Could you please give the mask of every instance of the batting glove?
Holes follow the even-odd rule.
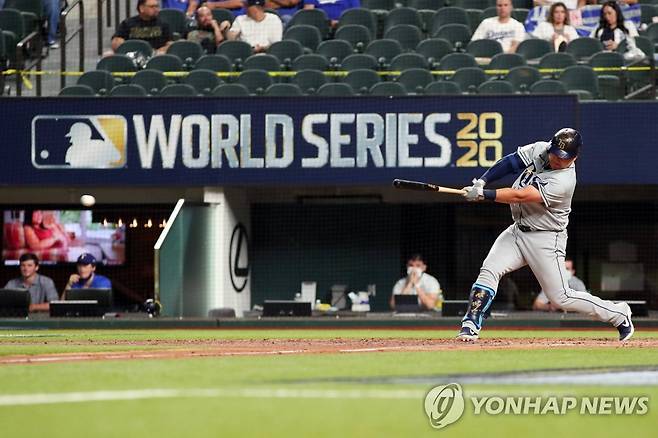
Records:
[[[471,202],[475,202],[479,201],[484,200],[484,193],[483,193],[485,182],[481,179],[473,179],[472,181],[473,185],[471,186],[464,187],[465,192],[463,195],[467,201]]]

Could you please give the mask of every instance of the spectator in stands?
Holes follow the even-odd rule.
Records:
[[[341,14],[346,10],[360,7],[360,0],[304,0],[304,9],[310,9],[317,8],[324,11],[329,19],[332,27],[336,27]]]
[[[197,8],[198,4],[198,0],[162,0],[162,8],[172,9],[176,9],[180,10],[185,13],[188,17],[192,17]]]
[[[111,281],[106,277],[95,273],[97,261],[93,255],[88,253],[83,253],[78,258],[76,263],[77,273],[71,275],[67,284],[64,290],[73,289],[93,288],[110,289],[112,288]]]
[[[31,299],[29,310],[30,312],[49,311],[49,303],[59,299],[53,280],[51,278],[38,274],[39,266],[39,259],[34,253],[25,253],[19,257],[21,277],[10,280],[4,287],[8,289],[25,289],[29,291]]]
[[[187,40],[198,42],[203,47],[205,52],[210,53],[215,53],[217,45],[221,43],[224,39],[224,38],[220,25],[213,17],[212,12],[205,4],[196,11],[196,15],[197,29],[188,33]]]
[[[138,0],[137,5],[138,15],[128,18],[121,22],[111,42],[113,52],[126,40],[131,39],[137,39],[146,41],[159,53],[165,53],[167,49],[172,42],[172,35],[168,25],[159,19],[159,15],[160,7],[159,0]]]
[[[31,210],[24,211],[24,231],[26,246],[32,250],[43,250],[53,248],[67,248],[70,242],[69,238],[64,228],[58,221],[53,211]]]
[[[290,21],[295,13],[300,10],[302,5],[304,4],[304,0],[266,0],[265,7],[268,9],[276,10],[283,23],[286,24]]]
[[[599,25],[591,34],[592,37],[600,39],[607,51],[615,51],[622,41],[627,40],[629,48],[635,48],[635,42],[634,37],[638,36],[638,32],[634,24],[630,21],[625,21],[619,4],[615,1],[608,1],[602,5]]]
[[[247,8],[246,15],[238,16],[230,27],[229,21],[224,21],[221,25],[221,30],[226,32],[226,38],[229,40],[240,40],[249,43],[253,48],[255,53],[264,52],[268,49],[270,45],[282,39],[283,27],[281,20],[275,14],[267,13],[264,11],[265,0],[247,0]]]
[[[565,258],[565,273],[568,283],[569,288],[578,291],[587,291],[585,284],[574,274],[576,273],[572,258]],[[542,289],[535,299],[533,305],[533,310],[548,311],[553,311],[560,310],[560,308],[551,303]]]
[[[525,29],[522,23],[511,17],[512,9],[512,0],[496,0],[497,17],[491,17],[483,20],[478,27],[472,36],[472,40],[487,39],[495,40],[499,42],[506,53],[514,53],[519,43],[525,39]]]
[[[47,45],[52,49],[57,49],[60,47],[56,40],[57,36],[60,13],[60,0],[43,0],[43,12],[48,24],[48,28]]]
[[[407,275],[396,282],[394,286],[390,300],[390,307],[395,310],[395,303],[394,296],[408,294],[418,296],[418,301],[421,308],[428,310],[432,310],[436,308],[438,303],[443,302],[442,292],[438,280],[426,272],[427,267],[421,254],[414,254],[407,260]]]
[[[575,28],[570,25],[569,14],[566,5],[560,1],[551,5],[546,22],[540,22],[532,34],[537,38],[546,40],[552,43],[556,52],[564,50],[569,42],[579,37]]]

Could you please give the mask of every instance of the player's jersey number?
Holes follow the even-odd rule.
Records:
[[[503,148],[500,139],[503,133],[503,119],[501,114],[496,112],[488,112],[480,114],[470,113],[457,113],[458,120],[463,120],[467,122],[465,126],[457,132],[457,146],[466,149],[465,153],[456,160],[456,167],[490,167],[497,161],[502,158],[502,152]]]

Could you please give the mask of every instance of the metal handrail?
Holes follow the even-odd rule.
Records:
[[[43,58],[42,53],[42,39],[39,31],[33,31],[16,44],[16,96],[22,96],[22,75],[23,71],[32,69],[36,67],[38,71],[41,71],[42,61]],[[25,64],[25,56],[29,51],[38,54],[37,59],[28,65]],[[36,81],[37,85],[37,96],[41,96],[42,86],[41,76],[37,75]]]
[[[60,67],[62,72],[67,71],[66,55],[68,42],[79,35],[79,71],[84,71],[84,5],[82,0],[73,0],[66,9],[61,12],[60,16],[61,48],[60,56],[61,60]],[[79,5],[79,23],[77,29],[70,33],[66,21],[68,16],[74,8]],[[66,86],[66,75],[62,74],[60,78],[60,87],[63,88]]]
[[[111,0],[97,0],[97,40],[98,56],[102,55],[103,49],[103,35],[104,31],[103,20],[103,3],[107,4],[106,5],[106,22],[105,27],[112,27],[112,4]]]

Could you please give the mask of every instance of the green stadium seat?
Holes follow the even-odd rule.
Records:
[[[249,96],[249,90],[244,85],[236,83],[230,83],[228,84],[222,84],[215,88],[212,93],[213,96],[224,97],[238,97]]]
[[[435,38],[441,38],[445,39],[449,41],[456,47],[460,46],[465,48],[471,38],[471,34],[470,27],[462,24],[447,24],[440,27],[432,36]]]
[[[263,54],[259,53],[251,56],[245,60],[243,66],[244,70],[256,69],[268,71],[281,71],[281,66],[280,62],[278,58],[272,55],[268,54]]]
[[[483,10],[493,5],[494,2],[487,0],[456,0],[451,4],[454,6],[460,7],[464,9],[478,9]]]
[[[549,42],[541,39],[531,38],[523,41],[519,44],[515,53],[519,54],[525,58],[526,62],[531,61],[537,61],[545,55],[553,52],[552,48]]]
[[[381,82],[372,86],[369,92],[370,95],[377,96],[404,96],[407,94],[405,89],[403,85],[397,82]]]
[[[564,69],[570,66],[578,64],[575,58],[571,53],[549,53],[541,58],[538,65],[539,69]],[[548,76],[555,78],[559,77],[559,72],[553,72],[551,73],[542,73],[543,75]]]
[[[377,36],[377,20],[374,14],[369,9],[359,8],[355,8],[353,9],[349,9],[343,12],[340,17],[338,23],[338,28],[348,25],[353,25],[353,24],[365,26],[369,31],[371,36]]]
[[[395,0],[363,0],[360,5],[364,8],[372,10],[385,10],[389,11],[394,9],[396,6]]]
[[[401,71],[412,68],[417,68],[428,69],[429,67],[427,60],[422,55],[415,53],[404,53],[396,56],[390,63],[389,70],[394,71]]]
[[[653,17],[658,16],[658,10],[655,5],[651,4],[641,4],[641,23],[644,24],[649,25],[653,23]]]
[[[404,24],[412,26],[418,29],[422,29],[422,24],[416,9],[407,7],[397,7],[389,12],[385,20],[384,29],[385,33],[390,29],[395,26]]]
[[[213,71],[218,72],[229,72],[233,70],[232,62],[224,55],[210,54],[212,55],[205,55],[200,58],[195,65],[195,69],[204,69]]]
[[[328,40],[322,42],[318,47],[316,53],[323,56],[329,60],[331,64],[340,64],[342,60],[353,53],[353,47],[349,42],[342,40]]]
[[[487,78],[483,70],[478,67],[465,67],[457,70],[451,78],[452,81],[458,84],[461,90],[466,93],[475,94],[480,84],[487,81]]]
[[[131,58],[125,55],[113,55],[100,59],[96,67],[97,70],[105,70],[114,73],[127,73],[136,72],[137,68]],[[129,82],[129,78],[118,75],[114,75],[116,83],[125,83]]]
[[[481,20],[481,21],[487,18],[496,17],[497,15],[497,11],[495,6],[491,6],[483,9],[481,15],[480,14]]]
[[[529,66],[518,66],[510,69],[509,73],[505,76],[505,80],[511,83],[514,87],[516,91],[524,93],[529,91],[532,85],[542,79],[541,75],[537,68]]]
[[[229,10],[220,8],[216,8],[211,10],[213,17],[218,23],[222,23],[224,21],[228,21],[231,23],[233,23],[235,17],[233,13]]]
[[[314,70],[324,71],[328,70],[329,66],[329,62],[324,56],[316,54],[307,54],[297,57],[293,62],[292,66],[292,70],[297,71],[309,69]]]
[[[185,84],[178,83],[176,84],[170,84],[164,87],[160,92],[159,96],[172,97],[193,97],[197,95],[196,91],[192,86]]]
[[[341,69],[349,71],[359,69],[363,69],[378,70],[379,64],[377,60],[372,55],[364,54],[352,54],[347,57],[342,61],[341,65]]]
[[[658,45],[658,23],[654,23],[650,25],[649,25],[646,30],[644,36],[648,38],[654,45],[654,53],[655,51],[655,45]],[[638,47],[642,48],[638,45]]]
[[[494,70],[508,70],[514,67],[522,66],[526,64],[525,59],[521,55],[514,53],[501,53],[496,55],[492,58],[490,63],[487,68]]]
[[[436,9],[429,10],[425,9],[418,10],[418,15],[421,22],[421,30],[423,34],[427,35],[431,35],[432,23],[434,16],[436,12]]]
[[[192,86],[198,95],[210,95],[215,88],[222,82],[214,71],[198,69],[192,71],[182,79],[182,83]]]
[[[530,89],[531,94],[568,94],[568,91],[563,83],[557,80],[553,79],[543,79],[533,84]]]
[[[245,70],[237,77],[236,83],[244,85],[248,89],[250,94],[261,95],[274,82],[271,76],[265,70]]]
[[[153,54],[153,50],[150,44],[143,40],[126,40],[118,47],[115,53],[120,54],[126,54],[132,52],[137,52],[146,57],[146,58],[150,58]]]
[[[302,90],[296,84],[288,83],[278,83],[270,85],[265,91],[265,95],[268,96],[286,97],[289,96],[302,96],[303,94]]]
[[[295,76],[292,78],[291,82],[299,86],[303,93],[311,95],[316,93],[320,86],[324,85],[328,81],[326,76],[323,72],[316,70],[302,70],[297,72]]]
[[[429,70],[417,68],[404,70],[396,81],[404,86],[408,94],[422,94],[426,86],[430,83],[434,81],[434,77]]]
[[[453,47],[451,42],[444,39],[427,39],[420,42],[416,49],[416,53],[420,54],[425,57],[432,69],[436,69],[438,66],[441,59],[445,56],[453,52]]]
[[[516,93],[512,84],[504,80],[492,80],[480,84],[477,90],[478,94],[485,95],[510,95]]]
[[[268,49],[267,53],[278,58],[280,64],[286,68],[290,68],[293,60],[304,53],[304,48],[298,41],[292,40],[282,40],[272,44]]]
[[[165,87],[168,83],[167,79],[161,71],[145,69],[137,72],[132,78],[130,82],[131,84],[138,85],[145,89],[149,95],[156,95],[160,93],[161,89]]]
[[[72,86],[68,86],[61,89],[58,95],[60,96],[73,97],[86,97],[95,96],[94,90],[90,87],[85,85],[74,85]]]
[[[301,9],[295,12],[287,26],[304,25],[309,25],[317,28],[322,39],[326,39],[329,34],[329,20],[324,10],[316,8],[312,9]]]
[[[445,6],[445,0],[411,0],[408,2],[408,6],[417,10],[431,10],[436,11]]]
[[[193,67],[198,59],[204,54],[201,46],[198,42],[184,40],[180,40],[172,43],[167,50],[167,54],[178,57],[183,63],[184,67],[189,70]]]
[[[449,6],[439,9],[434,15],[432,21],[431,33],[433,34],[437,32],[440,27],[447,24],[462,24],[470,27],[470,22],[466,10],[460,7]]]
[[[572,54],[578,60],[583,60],[590,57],[596,53],[604,50],[603,46],[600,40],[590,37],[582,37],[572,41],[567,45],[566,52]]]
[[[138,85],[134,84],[124,84],[113,87],[110,91],[109,94],[110,97],[143,97],[147,96],[146,90],[142,87]]]
[[[402,47],[399,41],[390,39],[380,39],[372,42],[365,48],[365,53],[372,56],[382,65],[386,65],[390,63],[392,59],[403,51]]]
[[[424,91],[426,95],[460,95],[461,91],[458,84],[450,81],[437,81],[427,85]]]
[[[115,85],[115,79],[108,71],[102,70],[92,70],[84,73],[79,77],[76,84],[79,85],[86,85],[93,89],[95,94],[102,95],[106,95]]]
[[[372,86],[377,83],[381,82],[381,78],[375,71],[367,69],[357,69],[351,71],[345,76],[341,82],[348,84],[357,93],[363,95],[367,94]]]
[[[589,100],[598,98],[599,94],[598,81],[595,73],[591,67],[583,65],[575,65],[566,68],[560,75],[559,79],[571,94],[576,94],[580,99]]]
[[[468,16],[470,29],[473,34],[481,22],[483,18],[482,17],[482,10],[476,9],[467,9],[466,11]]]
[[[317,90],[316,95],[320,96],[331,97],[346,97],[354,95],[354,91],[348,84],[342,83],[326,83]]]
[[[287,28],[284,33],[283,38],[287,40],[294,40],[299,42],[304,48],[306,53],[314,53],[322,39],[320,32],[316,27],[302,24],[300,25],[295,25]]]
[[[30,33],[34,31],[39,31],[44,20],[43,10],[43,4],[42,0],[6,0],[4,3],[4,9],[14,9],[20,11],[26,33]]]
[[[10,61],[11,65],[15,65],[17,58],[17,45],[26,35],[25,26],[20,11],[13,9],[5,9],[0,10],[0,28],[4,34],[5,44],[5,50]]]
[[[606,100],[613,101],[622,99],[625,93],[624,86],[625,75],[621,69],[624,67],[624,58],[620,53],[614,52],[600,52],[591,57],[588,63],[593,69],[598,68],[609,68],[620,69],[615,71],[595,71],[598,78],[599,91],[602,98]]]
[[[442,58],[439,64],[439,70],[456,70],[460,68],[469,67],[477,67],[478,65],[475,59],[472,55],[465,53],[452,53],[447,55]]]
[[[175,40],[183,38],[187,35],[188,31],[187,21],[186,16],[184,12],[180,10],[171,8],[165,8],[160,10],[159,15],[159,19],[168,24],[173,36]]]
[[[472,55],[477,58],[492,58],[497,55],[504,53],[501,45],[498,41],[486,39],[482,39],[469,42],[466,48],[466,52]]]
[[[146,67],[148,69],[158,70],[162,72],[181,72],[185,71],[182,61],[177,57],[172,55],[166,54],[162,54],[164,55],[159,55],[152,58],[147,62]],[[177,80],[177,76],[173,76],[172,79]]]
[[[403,50],[408,51],[413,51],[422,39],[422,36],[419,27],[406,24],[399,24],[389,28],[384,34],[384,38],[395,40],[399,42]]]
[[[339,27],[335,33],[335,39],[348,41],[356,51],[361,52],[368,46],[372,38],[370,31],[364,25],[346,25]]]
[[[529,13],[529,9],[525,8],[514,8],[512,12],[512,17],[521,23],[524,24]]]
[[[243,41],[224,41],[217,47],[216,54],[225,56],[232,62],[234,66],[240,66],[248,57],[252,55],[252,49],[251,45]]]

